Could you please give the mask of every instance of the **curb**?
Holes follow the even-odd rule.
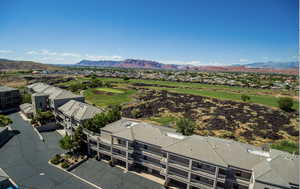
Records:
[[[38,135],[40,139],[40,140],[44,142],[44,138],[43,137],[39,132],[34,126],[32,126],[34,130]]]
[[[65,172],[68,173],[78,179],[85,183],[90,185],[98,189],[104,189],[95,184],[80,177],[62,168],[58,166],[53,164],[49,161],[48,160],[48,164]]]

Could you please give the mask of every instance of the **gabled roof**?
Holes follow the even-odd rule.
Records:
[[[78,95],[66,90],[56,87],[43,83],[36,83],[26,86],[31,89],[35,92],[38,93],[42,93],[48,95],[49,95],[49,99],[63,99],[70,98],[83,97],[82,95]]]
[[[93,106],[85,103],[73,100],[70,100],[65,104],[59,107],[58,110],[59,110],[64,114],[75,119],[76,120],[80,121],[93,118],[96,114],[103,112],[104,110]]]
[[[181,134],[176,134],[180,137],[173,136],[175,132],[173,130],[172,134],[166,130],[164,130],[164,127],[154,125],[146,123],[137,123],[133,125],[129,125],[128,128],[122,130],[113,134],[115,136],[123,138],[130,140],[135,140],[146,143],[162,147],[172,144],[181,139],[178,138],[184,138]]]
[[[18,89],[5,86],[0,86],[0,92],[5,92],[18,90]]]
[[[33,108],[32,104],[28,103],[23,103],[25,104],[21,104],[20,107],[21,110],[26,113],[33,113]]]
[[[292,155],[287,153],[283,153],[275,157],[275,158],[263,161],[261,163],[254,167],[255,177],[256,180],[264,182],[272,183],[272,184],[281,186],[290,187],[290,184],[299,185],[299,156]]]

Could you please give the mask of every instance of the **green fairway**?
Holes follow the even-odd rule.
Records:
[[[187,94],[198,95],[203,96],[210,97],[227,100],[241,101],[241,94],[237,94],[228,92],[220,91],[201,90],[193,89],[175,88],[157,87],[146,87],[148,88],[156,90],[166,90],[171,92]],[[249,95],[250,97],[250,102],[265,105],[267,106],[278,107],[278,102],[277,104],[278,99],[277,97],[265,95]],[[293,108],[297,110],[299,109],[299,101],[294,101],[294,105]],[[241,93],[244,94],[248,94],[246,93]]]
[[[155,122],[156,122],[163,126],[169,125],[176,122],[177,120],[177,118],[173,117],[152,117],[148,119]]]
[[[263,92],[269,92],[273,90],[267,89],[245,88],[232,86],[216,85],[202,84],[196,83],[178,82],[164,81],[148,80],[130,79],[129,81],[125,81],[119,78],[100,78],[104,81],[116,82],[132,84],[135,83],[156,84],[160,85],[174,87],[178,88],[158,87],[153,87],[149,86],[145,88],[149,88],[159,90],[166,90],[172,92],[187,94],[198,95],[215,98],[227,100],[241,101],[241,95],[244,94],[249,95],[251,99],[249,102],[260,104],[273,107],[278,107],[278,98],[274,96],[270,95],[258,94],[256,93]],[[293,108],[299,111],[299,101],[294,100],[294,104]],[[238,92],[232,92],[232,90],[236,91]]]
[[[96,90],[110,93],[118,93],[119,94],[124,93],[124,91],[119,89],[109,88],[96,88]]]
[[[117,93],[111,94],[99,93],[98,89],[88,89],[84,91],[84,95],[87,101],[98,106],[106,107],[107,106],[114,105],[118,105],[132,101],[132,95],[136,94],[137,91],[132,89],[130,89],[122,91],[122,93]]]

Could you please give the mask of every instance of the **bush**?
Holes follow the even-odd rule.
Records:
[[[0,127],[4,127],[10,124],[12,124],[12,120],[7,116],[3,115],[0,115]]]
[[[70,165],[67,161],[64,161],[61,165],[62,168],[66,169],[71,166]]]
[[[250,97],[247,95],[241,95],[241,99],[245,102],[250,100]]]
[[[177,133],[178,132],[179,132],[184,135],[187,136],[189,136],[193,134],[196,128],[196,126],[195,122],[187,118],[182,118],[176,122]]]
[[[51,163],[56,165],[60,163],[61,159],[61,156],[58,154],[54,156],[50,161]]]
[[[293,103],[293,99],[288,97],[283,97],[279,99],[278,102],[279,108],[285,111],[291,111],[292,109]]]
[[[273,144],[271,146],[272,148],[280,150],[289,152],[290,153],[294,153],[299,154],[299,143],[294,142],[294,141],[287,140],[283,140],[279,142],[275,144]]]

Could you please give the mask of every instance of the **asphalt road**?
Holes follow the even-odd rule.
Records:
[[[0,148],[0,166],[18,185],[22,189],[94,189],[94,187],[82,182],[73,176],[58,169],[48,164],[48,160],[55,154],[63,152],[58,146],[59,135],[55,132],[44,133],[43,136],[46,142],[42,142],[34,131],[30,124],[22,119],[18,113],[14,113],[8,116],[13,120],[12,128],[19,131],[20,133],[16,135]]]

